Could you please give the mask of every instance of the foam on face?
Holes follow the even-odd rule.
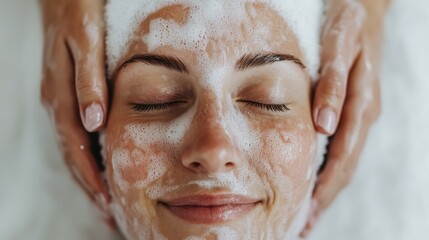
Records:
[[[293,135],[289,136],[285,133],[279,137],[277,132],[269,132],[264,136],[257,135],[250,127],[246,118],[235,110],[232,102],[223,103],[220,99],[224,99],[220,79],[223,79],[227,70],[219,62],[213,62],[206,52],[209,41],[208,36],[214,36],[231,41],[240,37],[240,31],[234,23],[242,21],[246,15],[244,4],[255,2],[265,2],[282,16],[296,35],[305,56],[310,75],[315,79],[319,63],[319,28],[322,4],[321,0],[281,1],[227,1],[183,0],[179,3],[190,8],[188,23],[180,25],[171,20],[155,19],[150,22],[150,32],[143,36],[139,36],[147,45],[149,51],[165,46],[170,46],[179,50],[193,51],[198,53],[198,63],[204,74],[202,81],[206,89],[214,92],[216,96],[216,108],[224,110],[214,117],[237,146],[247,159],[256,158],[261,169],[276,177],[275,181],[283,183],[283,190],[293,198],[294,194],[291,180],[278,169],[274,169],[268,163],[256,150],[260,149],[262,137],[274,139],[272,144],[267,146],[277,153],[274,158],[293,155],[293,149],[299,148],[299,142],[277,151],[278,139],[294,139]],[[172,162],[164,161],[169,158],[158,153],[151,154],[150,164],[146,166],[148,174],[137,182],[129,183],[120,172],[124,169],[142,164],[133,159],[144,159],[138,149],[144,149],[152,143],[163,142],[171,146],[178,152],[182,142],[197,112],[196,106],[169,124],[132,124],[125,126],[126,131],[122,137],[124,141],[131,139],[137,148],[131,151],[120,148],[112,150],[112,165],[115,181],[122,192],[131,189],[144,189],[147,196],[151,199],[156,199],[182,186],[171,184],[151,184],[164,175],[171,166]],[[178,4],[178,0],[162,0],[158,1],[142,0],[110,0],[106,7],[107,39],[106,47],[110,74],[118,63],[118,59],[126,52],[135,30],[148,15],[172,4]],[[270,185],[270,179],[261,179],[255,171],[246,163],[238,173],[217,174],[208,180],[192,181],[186,184],[197,185],[201,188],[210,189],[217,187],[228,186],[232,193],[245,194],[249,192],[248,186],[255,184]],[[113,210],[122,230],[126,233],[130,225],[136,225],[134,229],[140,229],[139,239],[147,239],[155,233],[158,239],[164,238],[150,221],[139,224],[137,220],[126,221],[123,209],[128,202],[121,201],[115,205]],[[299,213],[289,233],[276,229],[267,229],[268,236],[285,236],[285,239],[293,239],[305,222],[311,195],[311,191],[302,203],[289,207],[284,214]],[[237,239],[243,237],[232,229],[225,227],[208,228],[206,235],[213,234],[222,239]],[[270,50],[269,43],[261,36],[265,36],[267,30],[263,25],[255,29],[253,41],[263,49]],[[306,178],[314,182],[318,163],[309,168]],[[324,147],[324,138],[320,138],[318,145],[318,159],[322,159]],[[147,214],[141,209],[137,209],[137,214]],[[200,239],[202,238],[189,235],[188,239]],[[256,10],[251,9],[250,14],[257,15]],[[281,159],[286,163],[289,159]],[[253,226],[250,221],[248,227]]]
[[[189,236],[184,239],[185,240],[204,240],[208,238],[210,234],[217,236],[217,239],[221,239],[230,240],[238,239],[243,236],[241,236],[237,235],[237,232],[230,228],[226,227],[216,227],[207,232],[205,235],[201,236]]]
[[[139,159],[139,150],[113,149],[112,162],[115,181],[121,189],[121,191],[128,191],[130,187],[137,189],[144,189],[147,196],[151,199],[157,199],[170,193],[183,186],[179,185],[169,185],[161,184],[149,185],[164,175],[166,171],[169,167],[169,163],[165,161],[167,158],[155,154],[151,155],[150,163],[147,167],[149,174],[145,179],[142,175],[142,180],[134,183],[127,182],[120,173],[122,169],[126,168],[131,166],[132,162],[130,159],[134,154]],[[202,189],[212,189],[218,187],[228,187],[231,193],[238,194],[248,194],[250,191],[248,187],[262,182],[265,185],[270,185],[270,179],[260,179],[257,173],[243,166],[238,173],[229,172],[213,175],[211,179],[205,180],[189,181],[186,185],[197,185]],[[280,232],[275,232],[276,228],[269,228],[267,225],[266,234],[272,236],[284,236],[284,240],[294,239],[305,224],[309,211],[312,188],[310,188],[304,201],[300,204],[284,209],[284,214],[290,214],[293,212],[297,212],[295,219],[288,231]],[[168,139],[168,131],[163,134],[158,134],[156,129],[164,128],[155,124],[152,130],[146,128],[150,126],[136,125],[129,125],[124,128],[128,129],[124,135],[143,147],[153,142],[158,142],[163,139]],[[291,181],[278,169],[274,169],[268,165],[268,161],[257,155],[256,151],[248,151],[248,154],[258,156],[253,159],[259,159],[265,172],[271,172],[270,176],[275,176],[275,182],[282,183],[282,190],[288,193],[291,200],[294,196],[294,192]],[[151,239],[151,236],[156,235],[158,239],[166,239],[153,224],[144,220],[144,223],[134,220],[132,224],[137,225],[139,239]],[[239,233],[234,230],[227,227],[208,227],[205,236],[212,234],[221,239],[238,239],[244,236],[242,232]],[[122,200],[112,204],[112,210],[122,230],[126,233],[130,223],[125,219],[124,209],[126,205],[131,203]],[[308,169],[311,169],[311,182],[314,182],[318,164],[314,164]],[[148,216],[147,212],[137,206],[133,210],[137,215]],[[277,138],[274,132],[267,133],[275,142]],[[204,239],[204,237],[189,236],[189,239]],[[147,136],[147,142],[142,141],[141,136]],[[278,153],[285,156],[291,155],[290,153]],[[138,129],[145,129],[145,134],[141,135],[143,131]],[[128,239],[134,239],[129,236]],[[247,131],[252,132],[249,128]]]

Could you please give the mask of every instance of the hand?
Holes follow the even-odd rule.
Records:
[[[113,221],[108,211],[109,195],[105,187],[94,157],[91,152],[91,143],[89,133],[102,129],[105,122],[107,106],[107,89],[104,71],[104,28],[103,17],[104,1],[100,0],[93,1],[77,0],[70,1],[66,0],[39,0],[43,15],[44,37],[43,75],[41,85],[41,95],[44,105],[52,115],[66,164],[74,177],[88,195],[100,208],[104,214],[105,221],[113,227]]]
[[[329,145],[326,163],[319,176],[313,193],[312,210],[306,226],[301,235],[305,238],[314,226],[320,215],[333,201],[337,195],[349,182],[354,172],[368,133],[369,128],[379,115],[380,111],[380,91],[379,80],[380,44],[382,39],[383,19],[388,5],[388,1],[363,0],[359,1],[339,0],[328,0],[326,7],[326,19],[321,38],[322,43],[321,66],[321,75],[315,91],[315,96],[313,104],[313,117],[316,128],[319,132],[328,135],[333,135]]]

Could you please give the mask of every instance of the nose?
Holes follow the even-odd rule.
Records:
[[[235,147],[234,148],[234,143],[230,136],[228,136],[227,130],[223,127],[219,119],[211,115],[211,117],[207,116],[204,119],[196,120],[195,119],[189,135],[185,139],[185,146],[182,156],[182,164],[187,168],[195,172],[209,174],[228,172],[236,168],[240,165],[240,160]]]

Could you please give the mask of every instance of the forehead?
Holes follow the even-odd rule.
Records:
[[[225,53],[261,51],[272,51],[277,48],[294,55],[301,56],[296,50],[305,49],[303,60],[311,68],[312,62],[308,63],[309,55],[314,56],[315,49],[318,45],[318,40],[314,41],[312,45],[307,44],[307,48],[302,48],[303,42],[299,35],[299,23],[308,17],[300,21],[293,15],[306,9],[310,19],[316,7],[310,7],[304,8],[305,4],[298,4],[293,1],[272,1],[200,1],[196,0],[168,1],[161,1],[135,0],[131,1],[117,0],[110,0],[106,8],[107,38],[107,53],[109,72],[131,52],[150,52],[163,47],[167,47],[180,50],[222,55],[224,58],[228,58]],[[307,34],[306,39],[311,38],[311,34]],[[303,0],[302,2],[313,1],[317,0]]]

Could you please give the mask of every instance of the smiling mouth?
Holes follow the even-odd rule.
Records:
[[[174,215],[188,222],[198,224],[215,224],[227,222],[241,217],[251,212],[262,201],[249,198],[239,195],[193,195],[160,202],[159,203]]]

